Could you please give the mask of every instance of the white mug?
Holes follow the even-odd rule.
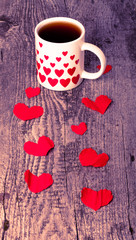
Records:
[[[37,77],[40,84],[44,87],[53,90],[60,91],[64,91],[72,89],[78,86],[83,80],[83,78],[88,79],[96,79],[100,77],[103,73],[105,69],[106,65],[106,59],[102,51],[96,46],[92,44],[84,42],[85,36],[85,29],[83,25],[79,22],[71,18],[61,17],[56,17],[52,18],[49,18],[41,22],[36,26],[35,31],[36,58],[37,68]],[[63,24],[64,27],[68,25],[72,27],[72,31],[74,31],[73,28],[77,29],[79,32],[75,39],[69,40],[66,38],[65,42],[55,42],[55,36],[57,36],[57,32],[56,34],[54,30],[54,39],[52,40],[41,37],[40,33],[41,29],[45,28],[45,35],[46,33],[46,29],[55,24],[55,26]],[[84,70],[84,50],[88,50],[96,54],[100,61],[101,67],[99,71],[95,73],[90,73]],[[60,38],[65,35],[65,31],[61,31]]]

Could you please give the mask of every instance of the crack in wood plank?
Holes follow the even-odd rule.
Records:
[[[0,54],[1,52],[1,62],[3,62],[3,50],[2,48]]]
[[[5,198],[6,194],[5,189],[6,184],[7,172],[6,173],[6,174],[4,182],[4,190],[3,197],[3,201],[2,206],[3,204],[4,218],[3,231],[2,236],[2,240],[4,240],[5,232],[8,230],[9,226],[9,222],[6,218],[5,202]]]
[[[78,228],[77,225],[78,227],[76,214],[75,203],[74,205],[74,214],[75,218],[76,230],[76,234],[77,240],[79,240]]]
[[[128,199],[127,197],[128,201],[128,210],[127,208],[128,212],[128,216],[129,230],[131,234],[132,240],[134,240],[133,233],[133,228],[131,227],[130,212],[130,199],[129,192],[128,179],[126,165],[125,163],[125,167],[126,181],[127,193]],[[124,131],[123,122],[122,125],[122,134],[123,142],[124,156],[124,162],[126,162],[125,146]]]

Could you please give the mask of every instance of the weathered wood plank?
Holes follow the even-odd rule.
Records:
[[[4,0],[1,4],[0,29],[1,49],[1,83],[0,88],[1,104],[1,141],[0,150],[1,154],[0,167],[0,239],[47,239],[55,240],[64,239],[94,240],[135,239],[136,217],[136,188],[135,153],[136,149],[135,138],[135,118],[136,114],[135,103],[136,94],[135,75],[135,66],[136,54],[134,48],[136,41],[135,37],[136,7],[134,1],[78,1],[32,1],[13,1]],[[39,86],[36,79],[35,62],[34,29],[37,23],[45,18],[54,16],[66,16],[74,18],[82,22],[86,29],[86,41],[96,44],[102,49],[107,57],[107,62],[113,66],[112,71],[95,81],[86,80],[76,89],[66,92],[54,92],[41,88],[41,94],[33,99],[27,99],[24,88]],[[83,187],[90,187],[95,190],[106,188],[112,190],[114,198],[110,204],[96,212],[83,205],[80,199],[80,192]],[[54,183],[49,189],[38,194],[34,194],[29,191],[24,180],[24,172],[28,169],[38,175],[47,172],[53,175]],[[82,149],[88,147],[93,147],[98,153],[105,152],[111,157],[106,167],[96,169],[90,167],[86,168],[81,166],[78,157]],[[55,142],[55,148],[45,157],[35,157],[25,154],[23,150],[24,143],[29,140],[36,142],[41,135],[49,136]],[[17,119],[12,112],[14,105],[18,102],[25,102],[28,106],[39,105],[43,107],[45,111],[42,117],[35,120],[24,122]],[[86,108],[81,103],[82,96],[94,99],[101,94],[106,94],[114,101],[103,116]],[[77,124],[84,120],[89,128],[83,136],[78,136],[71,131],[71,124]],[[96,71],[96,67],[99,63],[96,57],[86,52],[85,68],[89,71]]]

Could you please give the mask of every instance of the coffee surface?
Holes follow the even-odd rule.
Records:
[[[54,23],[50,23],[44,26],[40,29],[38,33],[41,38],[47,41],[57,43],[63,43],[72,41],[80,37],[81,33],[81,31],[79,27],[71,23],[60,22],[56,22]]]

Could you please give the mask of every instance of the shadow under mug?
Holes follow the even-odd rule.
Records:
[[[72,89],[78,86],[83,80],[83,78],[88,79],[96,79],[100,77],[103,73],[105,69],[106,65],[106,59],[101,49],[94,45],[89,43],[84,42],[85,38],[85,29],[83,25],[79,22],[71,18],[61,17],[55,17],[49,18],[44,20],[37,25],[35,29],[35,37],[36,55],[37,73],[37,77],[40,84],[44,87],[53,90],[60,91],[64,91]],[[95,73],[90,73],[84,70],[84,50],[88,50],[96,54],[100,61],[101,67],[99,71]],[[67,39],[73,30],[73,29],[77,30],[77,35],[71,40]],[[66,33],[66,42],[61,42],[62,39]],[[50,40],[50,34],[49,30],[53,36],[53,40]],[[57,38],[59,35],[60,43]],[[55,29],[53,35],[52,33],[53,29]],[[58,34],[57,29],[60,29]],[[56,38],[58,42],[55,42]],[[61,29],[62,25],[64,27]],[[43,32],[43,37],[42,34],[42,30]]]

